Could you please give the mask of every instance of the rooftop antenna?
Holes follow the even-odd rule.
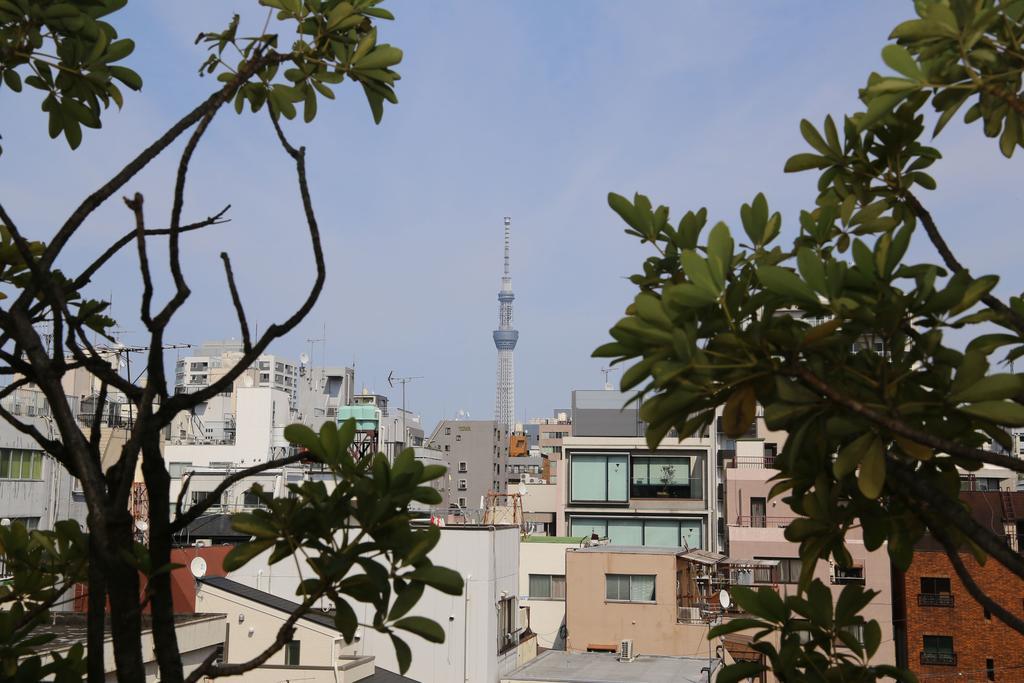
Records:
[[[390,387],[394,387],[395,382],[401,383],[402,389],[402,440],[403,448],[406,444],[407,435],[406,428],[406,385],[413,380],[424,378],[422,376],[404,377],[394,377],[394,372],[392,369],[389,373],[387,380]]]
[[[609,374],[620,369],[612,366],[602,367],[601,372],[605,373],[604,374],[604,390],[612,390],[613,388],[612,384],[609,381]]]

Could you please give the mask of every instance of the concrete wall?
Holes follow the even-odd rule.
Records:
[[[592,648],[618,648],[622,639],[633,639],[635,653],[642,655],[702,656],[707,654],[707,629],[705,625],[677,623],[676,590],[676,555],[670,552],[659,554],[644,553],[576,551],[570,549],[566,554],[567,593],[566,607],[568,636],[567,647],[568,651],[584,652]],[[655,603],[614,602],[606,599],[606,574],[624,574],[655,575]]]
[[[443,420],[437,425],[427,444],[441,450],[449,463],[450,487],[449,495],[451,503],[458,503],[460,498],[464,498],[468,509],[483,508],[482,499],[489,490],[504,492],[506,487],[505,465],[507,460],[508,439],[506,430],[497,426],[493,420]],[[460,462],[466,462],[467,472],[459,472]],[[459,490],[459,480],[466,480],[466,490]]]
[[[530,597],[529,574],[560,575],[564,577],[566,572],[565,561],[566,549],[577,548],[578,544],[535,542],[524,542],[520,544],[519,593],[522,605],[530,608],[530,627],[537,636],[538,646],[550,649],[565,649],[565,641],[560,632],[565,622],[566,604],[564,599],[536,599]]]

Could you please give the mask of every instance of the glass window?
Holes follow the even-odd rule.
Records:
[[[833,571],[831,578],[831,583],[838,585],[853,584],[864,585],[865,581],[864,570],[863,566],[856,566],[845,568],[835,565]]]
[[[499,600],[498,608],[498,634],[497,650],[499,654],[507,651],[513,648],[518,644],[516,636],[517,629],[516,626],[517,618],[516,620],[515,598],[510,597]]]
[[[627,463],[627,455],[607,455],[582,454],[572,456],[570,477],[571,481],[571,500],[581,502],[626,502],[628,498]]]
[[[644,546],[644,524],[643,520],[637,519],[607,519],[607,535],[612,545],[633,546]]]
[[[664,497],[677,498],[688,498],[699,497],[699,491],[691,491],[691,465],[689,457],[634,457],[632,461],[631,497],[650,498]]]
[[[168,471],[171,478],[180,478],[191,464],[188,462],[170,462],[168,465]]]
[[[589,538],[596,534],[598,538],[607,538],[607,520],[596,518],[575,517],[571,519],[570,527],[572,536],[583,537]]]
[[[293,640],[285,644],[285,666],[300,666],[300,641]]]
[[[920,581],[921,585],[921,592],[926,594],[951,593],[950,579],[945,577],[921,577]]]
[[[647,520],[645,523],[644,536],[644,546],[669,547],[676,547],[680,546],[679,533],[679,522],[676,520]]]
[[[797,558],[783,558],[755,557],[755,559],[764,560],[774,560],[778,562],[778,583],[793,584],[798,583],[802,568],[801,561]]]
[[[655,575],[640,575],[606,574],[606,599],[612,601],[641,602],[655,602]]]
[[[42,480],[42,453],[38,451],[11,449],[0,449],[0,478],[27,480]]]
[[[529,574],[529,595],[530,599],[540,599],[561,600],[565,600],[565,575]]]

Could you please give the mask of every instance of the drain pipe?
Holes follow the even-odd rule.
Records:
[[[464,598],[464,633],[463,646],[464,654],[463,658],[464,678],[464,683],[468,683],[469,679],[468,672],[468,604],[470,600],[469,585],[472,578],[471,573],[465,577],[464,586],[465,593]]]
[[[337,650],[338,642],[345,639],[342,637],[337,637],[332,639],[332,667],[334,674],[335,683],[340,683],[338,664],[340,657]]]

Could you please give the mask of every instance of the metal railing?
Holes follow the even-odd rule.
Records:
[[[736,517],[735,526],[755,528],[787,528],[797,517],[792,517],[770,516],[758,515],[740,515]]]
[[[920,593],[918,596],[918,605],[926,607],[954,607],[954,595],[947,593]]]
[[[925,650],[920,653],[920,661],[922,665],[939,665],[956,666],[957,662],[957,656],[955,652],[939,651],[929,651]]]

